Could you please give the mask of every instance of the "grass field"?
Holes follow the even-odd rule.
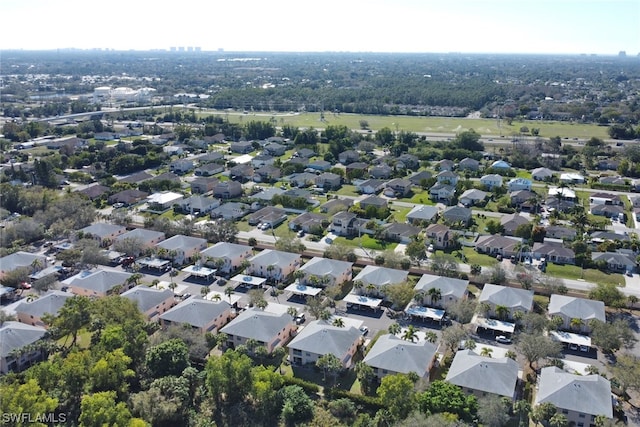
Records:
[[[514,121],[510,127],[503,120],[500,129],[496,120],[440,117],[386,116],[350,114],[325,114],[325,121],[320,121],[320,113],[304,113],[288,114],[274,113],[244,114],[240,112],[212,111],[211,113],[203,112],[197,115],[205,116],[210,114],[224,116],[231,122],[241,123],[253,120],[267,121],[272,117],[277,118],[277,127],[286,124],[301,127],[307,127],[324,128],[329,125],[344,125],[351,129],[359,129],[361,119],[369,123],[369,129],[374,131],[387,127],[393,130],[401,130],[415,132],[439,134],[453,134],[466,130],[473,129],[482,135],[489,136],[496,136],[503,135],[507,137],[518,133],[521,127],[540,128],[539,136],[545,138],[556,136],[587,139],[593,136],[601,138],[608,138],[606,127],[588,124],[542,121]]]
[[[597,283],[609,283],[617,286],[626,284],[623,274],[613,273],[605,273],[596,269],[585,269],[583,273],[582,270],[579,266],[567,265],[558,265],[550,263],[549,262],[546,273],[549,275],[574,280],[583,279],[588,282]]]
[[[352,238],[338,237],[334,239],[334,243],[352,247],[359,247],[361,241],[362,247],[369,249],[376,250],[394,250],[398,243],[391,243],[381,242],[365,234],[363,234],[360,238],[356,237]]]
[[[496,259],[490,256],[485,254],[481,254],[477,252],[471,247],[464,247],[463,252],[467,260],[467,264],[471,265],[476,264],[483,266],[489,267],[493,266],[497,263]]]

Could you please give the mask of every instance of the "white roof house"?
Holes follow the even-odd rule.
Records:
[[[132,274],[120,271],[98,269],[94,271],[83,271],[63,281],[62,283],[68,285],[73,293],[77,295],[92,296],[105,296],[113,292],[115,286],[125,285]]]
[[[493,284],[485,284],[479,298],[479,302],[488,304],[491,308],[491,311],[495,311],[496,306],[503,306],[509,309],[511,316],[516,311],[527,312],[531,310],[533,306],[533,300],[534,292],[529,290],[512,288]]]
[[[416,284],[414,288],[417,292],[424,292],[426,297],[430,289],[436,289],[440,291],[440,303],[445,306],[458,300],[465,298],[469,281],[465,280],[427,274],[423,274],[422,276]]]
[[[602,322],[606,322],[605,311],[605,304],[601,301],[573,297],[564,295],[552,294],[550,298],[550,302],[548,308],[548,312],[550,316],[559,316],[565,321],[564,326],[568,328],[571,327],[571,319],[579,319],[584,321],[580,328],[588,332],[589,328],[588,324],[592,320],[598,320]]]
[[[401,283],[407,280],[408,275],[408,271],[393,269],[385,267],[367,265],[364,269],[359,272],[357,276],[353,280],[354,282],[359,281],[363,283],[365,287],[370,284],[380,288],[387,285],[391,285]]]
[[[227,301],[211,301],[203,299],[198,296],[187,299],[159,316],[162,324],[165,326],[170,325],[183,325],[187,324],[201,332],[216,331],[227,323],[232,315],[232,307]]]
[[[422,378],[428,375],[433,363],[437,348],[435,345],[427,341],[423,341],[413,342],[402,339],[394,335],[389,334],[380,336],[374,345],[368,352],[363,362],[372,367],[379,377],[389,374],[401,373],[406,374],[413,372]]]
[[[157,289],[146,286],[137,286],[121,294],[122,297],[128,299],[136,304],[141,312],[146,315],[149,320],[153,320],[158,316],[171,308],[175,305],[175,296],[172,290],[168,289]]]
[[[343,367],[347,368],[351,366],[353,357],[362,341],[362,336],[360,331],[355,327],[346,325],[343,327],[335,326],[321,320],[317,320],[309,323],[306,327],[302,329],[294,339],[288,345],[291,360],[296,364],[302,364],[315,363],[320,356],[328,354],[332,354],[338,358],[342,363]]]
[[[300,254],[292,253],[268,249],[266,249],[249,259],[250,265],[249,270],[251,274],[266,278],[273,278],[277,280],[282,280],[288,275],[297,269],[301,265],[302,261]]]
[[[562,173],[559,178],[560,182],[565,183],[572,183],[577,184],[584,183],[586,178],[582,175],[578,173]]]
[[[47,266],[47,261],[46,256],[21,251],[17,251],[0,259],[0,277],[7,273],[17,269],[25,267],[31,269],[33,265],[39,264],[38,270],[42,269]]]
[[[519,366],[517,362],[507,357],[499,358],[492,358],[479,355],[471,350],[460,350],[456,354],[446,377],[446,381],[462,388],[466,391],[478,395],[489,393],[510,398],[514,397],[518,375]]]
[[[352,279],[352,269],[353,263],[345,261],[331,259],[319,257],[314,257],[300,268],[299,271],[304,272],[305,275],[301,282],[307,282],[310,276],[314,276],[322,279],[327,277],[331,284],[340,284]]]
[[[220,330],[221,333],[226,333],[229,337],[229,342],[235,346],[246,343],[247,339],[255,339],[270,352],[276,347],[285,345],[293,334],[295,329],[295,325],[290,314],[286,313],[277,313],[266,311],[257,308],[253,308],[245,311]]]
[[[46,333],[46,328],[29,325],[20,322],[10,321],[6,321],[0,327],[0,374],[4,374],[10,371],[18,371],[25,367],[31,360],[35,360],[40,355],[39,351],[35,351],[29,354],[24,355],[17,361],[13,355],[13,351],[34,343],[42,338]]]

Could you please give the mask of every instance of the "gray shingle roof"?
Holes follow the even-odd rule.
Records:
[[[321,277],[328,276],[336,277],[341,274],[346,270],[352,268],[353,263],[339,260],[336,260],[319,257],[314,257],[299,269],[306,273]]]
[[[497,306],[500,305],[504,306],[510,309],[518,309],[531,310],[533,303],[533,298],[534,292],[522,289],[518,289],[492,284],[485,284],[479,299],[480,302],[489,302]]]
[[[446,381],[462,387],[495,394],[511,398],[514,394],[514,391],[518,376],[518,363],[510,358],[492,358],[481,356],[470,350],[462,350],[457,352],[447,375]]]
[[[349,327],[340,327],[331,325],[324,321],[312,321],[288,344],[289,348],[320,355],[332,354],[342,360],[349,349],[355,342],[361,338],[361,334],[359,330],[353,326]]]
[[[141,228],[137,228],[129,231],[115,238],[117,242],[126,239],[138,239],[142,242],[145,243],[153,241],[157,239],[164,239],[165,233],[153,230],[149,230]]]
[[[372,284],[379,287],[382,286],[400,283],[405,281],[408,275],[408,271],[399,270],[383,267],[367,265],[353,280],[363,282],[365,285]]]
[[[252,265],[260,265],[265,266],[274,265],[288,265],[292,263],[300,260],[300,255],[292,253],[275,250],[266,249],[260,253],[254,256],[249,260]]]
[[[592,415],[603,415],[609,418],[613,417],[610,382],[599,375],[593,375],[581,376],[568,373],[556,367],[545,367],[541,372],[536,400],[536,405],[545,402],[550,402],[560,409],[565,409]]]
[[[576,318],[586,320],[596,319],[605,322],[605,307],[603,301],[590,300],[562,295],[552,294],[550,298],[550,302],[548,308],[549,315],[562,314],[570,318]]]
[[[122,232],[126,230],[124,226],[106,223],[96,223],[79,230],[85,234],[89,234],[100,237],[109,236],[116,233]]]
[[[369,366],[393,372],[406,373],[415,372],[418,376],[423,377],[427,373],[427,369],[435,355],[437,349],[435,345],[426,341],[421,341],[417,343],[407,341],[390,334],[380,336],[363,361]]]
[[[55,290],[52,290],[44,295],[30,302],[22,302],[15,309],[16,313],[23,313],[30,316],[41,317],[46,313],[53,315],[56,315],[67,299],[72,298],[72,294]]]
[[[115,271],[98,270],[91,272],[82,272],[77,276],[72,277],[68,283],[72,286],[86,289],[102,293],[106,293],[116,286],[124,284],[131,275],[130,273]]]
[[[219,242],[214,245],[200,252],[206,257],[219,258],[234,258],[245,253],[252,248],[246,246],[232,243],[224,242]]]
[[[167,300],[174,295],[173,291],[166,289],[156,289],[145,286],[137,286],[121,294],[121,296],[126,298],[136,303],[139,309],[143,313]]]
[[[230,304],[224,301],[211,301],[205,300],[199,297],[192,297],[181,303],[171,309],[160,315],[160,319],[177,324],[188,324],[194,327],[201,328],[209,324],[212,320],[231,308]]]
[[[419,219],[430,220],[435,217],[438,213],[438,208],[434,206],[417,205],[405,216],[409,219]]]
[[[269,342],[274,339],[280,331],[287,327],[292,321],[292,317],[286,313],[279,313],[266,312],[257,308],[253,308],[245,311],[220,330],[221,333],[225,333],[229,335],[238,336],[248,339],[252,338],[262,342]]]
[[[13,350],[24,347],[37,341],[45,335],[46,331],[44,328],[29,325],[13,321],[6,321],[0,328],[0,358],[4,358],[10,355]]]
[[[157,244],[156,246],[169,250],[187,249],[194,248],[206,243],[206,239],[198,238],[189,236],[181,235],[176,235]]]
[[[432,288],[440,289],[442,297],[453,296],[457,298],[463,298],[467,290],[468,280],[458,279],[427,274],[423,274],[419,281],[416,284],[414,289],[417,291],[427,291]]]
[[[46,264],[46,257],[41,255],[34,254],[22,251],[19,251],[1,258],[0,259],[0,270],[4,272],[12,271],[18,268],[23,267],[30,267],[33,262],[37,259],[41,261],[43,268]]]

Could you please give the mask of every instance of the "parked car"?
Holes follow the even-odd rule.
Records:
[[[582,345],[580,347],[580,351],[583,352],[588,352],[590,351],[590,347]]]
[[[297,233],[297,237],[299,238],[304,237],[305,233],[304,230],[299,230]]]
[[[228,282],[224,279],[220,278],[221,279],[218,279],[216,283],[221,286],[225,285]]]
[[[577,351],[578,349],[578,345],[576,344],[569,344],[569,349],[573,351]]]
[[[298,325],[303,324],[306,320],[306,318],[305,313],[301,313],[297,315],[296,315],[295,319],[295,323]]]
[[[513,341],[509,338],[503,335],[500,335],[495,337],[496,342],[504,344],[511,344],[512,342]]]
[[[368,334],[369,330],[370,329],[366,326],[361,326],[359,329],[362,335],[362,336],[366,336]]]

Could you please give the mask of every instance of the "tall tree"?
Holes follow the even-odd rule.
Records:
[[[384,376],[377,391],[378,396],[394,417],[398,420],[404,419],[411,411],[415,403],[414,398],[415,395],[413,382],[405,375],[401,374]]]

